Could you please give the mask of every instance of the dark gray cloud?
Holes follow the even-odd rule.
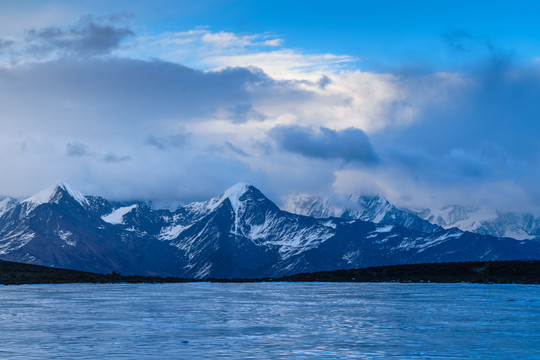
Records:
[[[71,142],[66,145],[66,155],[72,157],[88,156],[91,155],[91,151],[90,151],[89,147],[82,143],[78,142]]]
[[[231,142],[227,141],[226,140],[225,145],[226,147],[234,153],[238,155],[245,157],[249,155],[244,151],[238,147],[232,144]]]
[[[324,89],[325,89],[327,85],[331,83],[332,81],[328,76],[324,75],[319,79],[318,84],[319,88]]]
[[[15,44],[15,42],[11,40],[0,39],[0,51],[1,51],[10,47]]]
[[[329,160],[335,159],[362,164],[366,164],[370,165],[378,163],[378,158],[367,135],[361,129],[350,128],[338,131],[322,127],[317,132],[307,128],[295,126],[281,126],[275,128],[271,131],[271,135],[281,149],[308,157]]]
[[[540,95],[540,67],[534,64],[524,65],[514,61],[511,56],[495,55],[475,65],[461,68],[459,84],[454,90],[445,92],[444,101],[427,103],[422,107],[413,123],[407,126],[390,128],[385,131],[372,135],[371,139],[386,166],[400,172],[404,178],[411,178],[435,188],[461,189],[465,192],[460,200],[466,201],[467,196],[478,205],[482,201],[489,202],[489,195],[481,189],[492,189],[494,198],[499,198],[497,207],[517,210],[530,209],[540,202],[540,190],[537,185],[540,174],[540,122]],[[413,91],[420,97],[429,97],[416,85],[423,79],[413,74],[404,83],[404,91]],[[485,197],[481,200],[475,196],[480,193]]]
[[[158,137],[151,135],[147,138],[146,143],[147,145],[155,147],[161,150],[166,150],[172,148],[179,148],[183,147],[187,144],[187,140],[189,136],[188,134],[173,134],[175,135],[158,136]]]
[[[229,108],[230,113],[229,118],[233,123],[243,123],[250,120],[262,121],[266,119],[265,115],[257,111],[253,108],[252,104],[246,103],[241,103]]]
[[[127,161],[132,160],[131,156],[123,155],[118,155],[112,152],[109,152],[103,156],[103,161],[107,162],[108,163],[114,163]]]
[[[504,150],[510,156],[523,159],[536,157],[540,146],[537,139],[540,135],[540,96],[540,68],[532,66],[522,66],[505,57],[494,57],[462,73],[466,86],[459,87],[457,91],[448,92],[444,103],[427,104],[422,110],[416,122],[410,126],[394,129],[379,136],[384,140],[393,139],[395,143],[421,146],[433,155],[445,154],[457,148],[474,149],[485,144],[492,144]]]
[[[90,16],[86,16],[81,18],[77,24],[68,28],[52,27],[40,28],[27,31],[26,36],[26,42],[28,46],[28,52],[37,55],[43,55],[53,53],[59,53],[63,56],[85,57],[108,54],[119,47],[122,41],[134,35],[133,31],[127,27],[118,27],[113,23],[105,23]]]
[[[2,97],[0,103],[6,113],[17,114],[20,122],[34,123],[36,116],[46,119],[48,128],[58,126],[60,131],[66,131],[65,125],[85,134],[94,127],[107,126],[106,136],[115,134],[148,132],[148,124],[159,127],[159,122],[173,119],[176,123],[206,120],[218,113],[230,113],[231,104],[243,104],[238,110],[239,115],[259,117],[251,104],[261,100],[278,102],[284,107],[316,97],[312,92],[297,89],[294,83],[273,80],[260,70],[243,68],[229,68],[214,72],[204,72],[168,62],[110,58],[87,59],[54,61],[10,69],[0,73],[0,93]],[[25,106],[30,98],[33,105],[31,109]],[[155,131],[153,137],[165,136]],[[26,94],[22,97],[21,88]]]

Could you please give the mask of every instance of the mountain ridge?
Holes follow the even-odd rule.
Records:
[[[174,211],[153,209],[142,203],[118,206],[98,196],[85,196],[65,183],[60,182],[40,195],[10,206],[0,217],[0,259],[95,272],[186,277],[192,278],[277,277],[299,273],[381,265],[391,265],[418,262],[460,261],[540,258],[540,242],[516,240],[475,234],[455,229],[430,228],[428,233],[397,224],[377,223],[356,219],[331,217],[322,219],[290,213],[282,210],[253,185],[241,183],[206,201],[188,204]],[[399,220],[399,213],[394,213],[388,219]],[[382,219],[393,210],[390,206]],[[370,216],[382,216],[374,211]],[[388,207],[388,203],[378,202]]]
[[[540,238],[540,219],[529,213],[513,213],[497,211],[491,212],[483,212],[476,208],[458,205],[448,205],[436,210],[427,208],[417,209],[399,208],[392,204],[383,195],[365,196],[358,196],[350,195],[333,200],[329,198],[306,194],[292,195],[285,198],[283,209],[293,213],[322,218],[333,216],[350,219],[358,219],[380,223],[396,224],[417,230],[429,232],[456,227],[463,231],[469,231],[480,234],[501,237],[509,237],[521,240]]]

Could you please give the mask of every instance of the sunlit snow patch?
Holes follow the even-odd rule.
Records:
[[[372,232],[380,233],[383,233],[390,232],[393,228],[395,226],[391,225],[387,225],[387,226],[378,227],[377,229]]]
[[[111,213],[105,216],[102,216],[102,220],[108,223],[115,225],[119,224],[123,224],[123,217],[128,213],[137,207],[137,204],[126,207],[123,207],[116,209]]]
[[[163,229],[162,230],[158,236],[159,240],[170,240],[174,239],[179,236],[181,232],[190,227],[192,225],[184,226],[180,225],[176,225],[174,226],[170,226]]]

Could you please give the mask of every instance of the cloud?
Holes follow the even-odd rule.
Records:
[[[268,46],[281,46],[283,43],[284,42],[283,39],[273,39],[269,40],[265,40],[262,44]]]
[[[325,76],[322,76],[318,82],[318,84],[321,89],[325,89],[327,85],[331,83],[332,81],[328,76],[324,75]]]
[[[176,32],[170,32],[154,35],[139,36],[136,40],[137,45],[121,52],[122,56],[146,59],[153,59],[157,57],[161,59],[207,70],[219,70],[229,67],[254,67],[261,68],[267,74],[275,79],[300,80],[308,79],[315,82],[326,73],[334,73],[345,68],[349,65],[359,60],[349,55],[321,54],[311,54],[283,47],[284,40],[270,33],[256,34],[240,34],[221,31],[213,32],[206,28],[199,27],[191,30]],[[305,78],[311,72],[312,76]]]
[[[229,141],[225,141],[225,146],[230,150],[238,155],[243,156],[248,156],[248,154],[241,149],[234,145],[230,142]]]
[[[339,131],[332,130],[321,126],[318,131],[311,131],[310,129],[293,126],[273,128],[271,135],[281,149],[307,157],[329,160],[333,159],[342,160],[347,163],[352,162],[365,165],[370,165],[378,163],[378,158],[374,151],[369,139],[363,131],[359,129],[350,128]]]
[[[379,181],[386,177],[383,191],[408,193],[411,199],[423,199],[425,206],[429,206],[428,192],[436,199],[439,204],[464,202],[474,206],[484,206],[491,208],[538,212],[539,190],[535,183],[540,177],[540,147],[536,139],[540,136],[540,106],[535,99],[540,98],[540,70],[536,64],[522,64],[507,56],[493,55],[480,62],[462,68],[459,75],[462,80],[461,85],[446,93],[444,102],[423,103],[413,122],[401,127],[393,126],[370,137],[388,171],[384,174],[377,174]],[[417,75],[412,75],[405,84],[409,87],[419,82],[421,78]],[[488,188],[498,193],[488,194]],[[391,179],[400,179],[401,185]],[[419,195],[422,190],[427,194]]]
[[[262,121],[268,118],[263,114],[259,112],[254,109],[252,104],[246,103],[241,103],[229,108],[230,114],[228,117],[232,122],[238,123],[242,123],[251,120]]]
[[[536,66],[525,66],[512,62],[510,58],[496,56],[467,69],[462,74],[466,86],[462,86],[459,90],[447,93],[446,106],[439,104],[425,104],[414,123],[394,133],[401,144],[413,144],[420,145],[433,154],[447,153],[456,148],[473,149],[485,143],[489,143],[502,148],[510,155],[524,159],[534,157],[538,148],[535,138],[540,135],[540,124],[537,119],[540,112],[540,105],[536,100],[540,95],[540,69]]]
[[[105,161],[107,163],[114,163],[132,160],[133,159],[129,156],[125,155],[118,155],[114,153],[110,152],[103,156],[103,161]]]
[[[26,34],[26,40],[29,47],[29,51],[37,55],[47,55],[51,53],[59,53],[63,56],[69,56],[82,57],[109,54],[113,50],[119,47],[122,41],[135,35],[133,31],[126,27],[119,27],[109,24],[104,24],[97,22],[92,16],[86,16],[81,18],[77,24],[73,26],[65,28],[55,27],[48,27],[28,30]]]
[[[299,79],[303,77],[304,79],[315,80],[325,73],[335,72],[345,69],[350,64],[356,61],[352,56],[328,54],[303,54],[290,49],[278,49],[280,50],[254,52],[242,54],[234,53],[227,54],[221,53],[207,56],[201,61],[203,65],[207,66],[213,69],[221,69],[227,66],[245,67],[256,66],[261,68],[271,76],[280,79]]]
[[[84,192],[119,199],[167,200],[173,198],[183,201],[200,200],[217,194],[238,181],[252,182],[272,193],[268,180],[280,176],[281,169],[271,176],[265,175],[268,165],[274,163],[268,152],[257,146],[278,119],[293,118],[293,114],[320,96],[294,81],[277,81],[258,69],[234,68],[205,72],[169,62],[94,57],[86,59],[70,58],[3,68],[0,72],[0,104],[2,108],[0,142],[0,164],[22,181],[13,186],[8,178],[0,179],[0,189],[22,198],[61,179],[72,183]],[[40,177],[31,176],[36,168],[40,169]],[[18,144],[25,144],[25,152],[19,152]]]
[[[257,36],[250,36],[242,35],[244,36],[239,36],[233,33],[220,31],[222,32],[212,33],[208,31],[203,34],[201,38],[202,42],[213,46],[219,48],[240,47],[244,47],[252,45]]]
[[[10,40],[0,39],[0,51],[3,51],[1,50],[6,49],[13,45],[15,42],[12,40]]]
[[[82,156],[86,156],[91,155],[91,151],[90,150],[87,146],[82,143],[78,142],[71,142],[66,145],[66,155],[72,157]]]
[[[158,61],[145,61],[125,59],[64,60],[19,67],[0,73],[0,91],[3,95],[2,104],[4,111],[20,118],[20,123],[11,127],[26,127],[30,130],[35,129],[35,116],[45,119],[37,125],[55,129],[85,134],[95,126],[105,126],[108,130],[106,134],[126,134],[149,129],[143,128],[150,123],[159,130],[161,125],[167,127],[167,123],[193,122],[215,118],[222,114],[227,120],[244,121],[250,118],[261,120],[265,117],[255,109],[254,103],[267,97],[282,98],[284,103],[292,102],[300,96],[311,96],[309,92],[297,90],[293,84],[277,83],[262,72],[243,68],[230,68],[215,72],[203,72],[175,64]],[[33,104],[32,110],[25,105],[30,98]],[[15,90],[25,88],[25,95]],[[155,136],[161,136],[156,131]]]
[[[14,66],[69,58],[76,59],[85,59],[98,56],[107,56],[120,49],[131,40],[135,39],[135,34],[127,24],[128,15],[120,14],[97,17],[88,15],[81,17],[74,25],[60,26],[48,26],[33,28],[25,31],[23,36],[12,35],[9,40],[0,39],[0,66],[10,67]]]
[[[486,60],[451,73],[411,66],[379,73],[359,70],[350,55],[312,54],[283,47],[283,41],[272,34],[239,34],[198,28],[183,32],[133,36],[129,26],[112,19],[90,18],[68,27],[55,26],[36,29],[23,41],[15,40],[1,51],[4,57],[27,56],[26,60],[2,67],[0,71],[0,126],[0,167],[20,181],[0,177],[0,188],[16,196],[25,196],[62,178],[87,192],[117,199],[202,201],[238,181],[252,182],[275,199],[292,192],[309,192],[326,195],[336,192],[382,192],[392,200],[407,206],[468,202],[493,205],[500,209],[533,208],[540,200],[537,184],[540,177],[539,135],[540,72],[537,63],[523,65],[495,50]],[[469,54],[488,47],[477,38],[465,32],[447,35],[455,51]],[[44,52],[38,60],[23,51],[23,43]],[[98,34],[112,34],[106,42]],[[38,168],[41,177],[32,176]]]
[[[187,142],[189,135],[187,134],[175,134],[173,135],[167,135],[158,137],[151,135],[146,139],[146,144],[157,148],[160,150],[164,150],[172,148],[181,148],[185,146]]]
[[[284,41],[271,34],[239,34],[225,31],[213,32],[203,27],[190,30],[171,33],[167,33],[145,39],[164,45],[168,45],[198,43],[205,46],[209,46],[209,49],[214,50],[232,49],[257,48],[272,47],[281,46]]]

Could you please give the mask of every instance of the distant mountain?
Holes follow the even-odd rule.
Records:
[[[350,195],[344,198],[333,201],[327,198],[303,194],[290,196],[285,199],[283,209],[292,213],[319,218],[336,217],[346,219],[355,219],[377,223],[396,225],[402,226],[412,230],[430,233],[441,230],[441,227],[423,219],[417,214],[409,210],[400,209],[391,204],[383,195],[369,196],[356,196]]]
[[[540,259],[540,242],[509,239],[475,234],[454,229],[447,230],[431,226],[425,231],[412,230],[416,225],[423,229],[427,221],[417,219],[399,211],[380,198],[360,202],[357,211],[323,219],[295,214],[281,210],[251,184],[237,184],[218,196],[203,202],[191,203],[175,211],[155,210],[144,204],[138,203],[117,205],[97,196],[85,196],[65,183],[60,183],[21,202],[4,198],[0,202],[0,259],[94,272],[187,277],[198,278],[243,278],[276,277],[298,273],[396,264],[455,261],[533,259]],[[356,219],[355,216],[363,216],[378,223]],[[392,219],[397,225],[388,224]]]
[[[521,240],[540,237],[540,219],[528,213],[511,213],[507,212],[481,213],[479,209],[456,205],[451,205],[435,210],[425,209],[415,212],[418,216],[432,223],[445,228],[457,227],[465,231],[470,231],[481,234],[502,237],[510,237]]]
[[[378,223],[394,224],[422,232],[435,232],[443,229],[450,229],[456,227],[461,230],[499,237],[508,237],[520,240],[540,238],[540,219],[528,213],[507,213],[501,212],[485,213],[476,208],[457,205],[449,205],[436,210],[430,209],[413,210],[409,209],[400,209],[393,205],[383,195],[369,196],[350,196],[336,200],[310,195],[303,194],[290,196],[285,199],[283,209],[292,213],[319,218],[335,217],[347,219],[356,219]]]

